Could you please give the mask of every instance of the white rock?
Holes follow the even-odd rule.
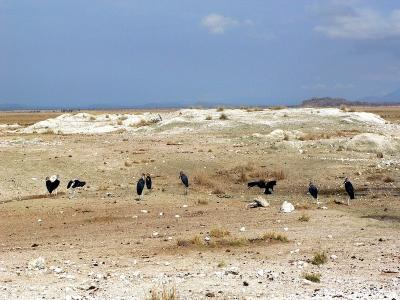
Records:
[[[181,207],[186,208],[189,206],[187,205],[186,204]]]
[[[294,211],[295,210],[294,206],[290,202],[284,201],[281,206],[281,207],[280,211],[284,213],[290,213]]]
[[[329,257],[333,260],[336,260],[338,257],[337,256],[333,254],[334,255],[332,255]]]
[[[141,210],[142,213],[148,213],[148,211],[146,210]]]
[[[240,230],[241,232],[245,232],[246,231],[245,227],[241,227]]]
[[[36,270],[46,269],[45,268],[45,259],[43,257],[39,257],[36,259],[34,259],[29,262],[29,269]]]
[[[158,236],[160,234],[157,232],[153,232],[152,235],[154,236]]]
[[[326,236],[330,239],[332,239],[334,237],[331,235]]]
[[[210,237],[208,236],[207,236],[203,239],[206,241],[210,241]]]
[[[58,274],[63,273],[63,269],[59,267],[55,267],[53,271]]]
[[[180,215],[177,214],[176,216],[175,214],[175,218],[180,218]]]
[[[164,214],[165,213],[161,212],[160,211],[159,216],[163,216]]]
[[[284,227],[284,229],[283,227],[284,231],[288,231],[288,227]]]

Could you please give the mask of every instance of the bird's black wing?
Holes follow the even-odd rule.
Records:
[[[318,194],[318,190],[316,186],[312,185],[309,188],[309,192],[312,196],[313,198],[317,199]]]
[[[52,184],[50,180],[46,180],[46,187],[49,193],[51,194],[53,190],[52,188]]]
[[[249,188],[252,187],[256,186],[260,188],[261,188],[261,189],[266,187],[266,184],[264,180],[258,180],[260,181],[249,182],[248,185]]]
[[[152,180],[150,176],[147,176],[146,179],[146,185],[147,189],[151,189],[152,187]]]
[[[67,189],[68,189],[72,186],[73,182],[74,181],[70,180],[67,185]]]
[[[267,182],[266,186],[269,190],[269,188],[273,190],[273,189],[276,184],[276,180],[271,181]]]
[[[56,179],[53,183],[53,190],[57,189],[60,184],[60,180],[58,179]]]
[[[140,195],[142,194],[145,184],[144,180],[141,178],[137,183],[137,194]]]
[[[86,182],[82,181],[78,181],[77,186],[78,187],[84,187],[86,184]]]
[[[182,175],[181,178],[182,183],[186,186],[184,187],[188,187],[189,185],[188,177],[186,175]]]
[[[350,198],[350,199],[354,199],[355,198],[354,195],[354,188],[352,184],[350,183],[352,182],[347,181],[345,184],[345,189],[348,194]]]

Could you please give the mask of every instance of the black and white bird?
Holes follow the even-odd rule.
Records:
[[[53,190],[57,196],[57,189],[60,183],[59,176],[60,175],[53,175],[50,177],[46,177],[45,181],[46,183],[46,187],[50,195],[53,193]]]
[[[310,194],[314,199],[318,201],[318,188],[311,182],[310,181],[308,190]]]
[[[81,181],[78,179],[73,179],[75,180],[70,180],[67,185],[67,189],[69,192],[69,197],[71,198],[75,196],[75,191],[77,188],[81,188],[85,186],[87,182]],[[72,192],[72,196],[71,194]]]
[[[266,181],[261,179],[261,180],[250,182],[248,184],[248,188],[254,187],[256,186],[260,188],[261,189],[265,189],[264,194],[272,194],[273,189],[277,182],[274,180],[266,182]]]
[[[148,174],[147,172],[145,181],[147,189],[150,190],[152,189],[152,181],[151,177],[149,173]]]
[[[355,195],[354,188],[352,184],[346,176],[344,183],[345,189],[346,191],[349,196],[348,201],[348,205],[350,205],[350,199],[355,199]]]
[[[187,175],[185,175],[183,171],[180,171],[180,173],[179,177],[181,180],[185,188],[184,193],[186,196],[187,194],[189,185],[189,181]]]
[[[143,192],[145,185],[146,175],[144,174],[142,174],[142,177],[138,180],[136,188],[138,196],[140,201],[143,197]]]

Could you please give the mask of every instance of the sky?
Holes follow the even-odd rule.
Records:
[[[210,0],[0,0],[0,104],[10,103],[35,107],[47,106],[82,107],[95,105],[120,106],[134,106],[180,104],[222,103],[239,105],[262,104],[267,105],[294,104],[306,98],[327,96],[360,99],[369,96],[380,96],[400,88],[400,1],[388,0]]]

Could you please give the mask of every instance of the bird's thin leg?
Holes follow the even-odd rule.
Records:
[[[350,204],[350,198],[348,198],[348,207]]]

